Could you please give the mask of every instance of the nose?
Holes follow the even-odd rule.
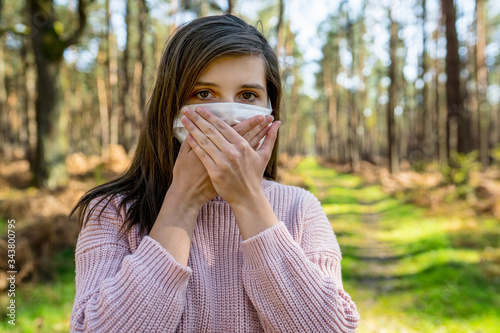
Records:
[[[223,103],[230,103],[235,102],[234,97],[228,96],[221,96],[220,102]]]

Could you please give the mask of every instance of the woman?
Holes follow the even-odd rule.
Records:
[[[333,231],[319,202],[312,193],[297,187],[282,185],[276,182],[276,158],[281,89],[277,58],[263,35],[240,19],[230,15],[201,18],[181,27],[171,38],[161,59],[156,82],[136,151],[129,169],[118,179],[97,187],[85,194],[70,214],[79,208],[79,221],[82,226],[75,252],[76,268],[76,293],[71,320],[71,332],[354,332],[359,320],[355,305],[343,289],[340,268],[341,253]]]

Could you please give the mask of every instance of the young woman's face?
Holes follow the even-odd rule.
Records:
[[[203,72],[196,83],[193,91],[185,104],[191,104],[232,102],[249,104],[263,107],[267,107],[268,101],[266,82],[265,64],[264,59],[260,56],[242,55],[240,56],[223,56],[211,62]]]

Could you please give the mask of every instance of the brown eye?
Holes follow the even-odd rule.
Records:
[[[205,90],[203,91],[198,92],[198,96],[202,98],[208,98],[210,94],[208,91]]]
[[[250,92],[243,92],[241,96],[246,100],[250,100],[254,98],[255,97],[257,96],[254,93]]]

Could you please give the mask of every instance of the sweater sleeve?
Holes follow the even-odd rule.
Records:
[[[76,273],[75,281],[76,293],[70,321],[70,332],[174,332],[181,320],[186,300],[187,283],[192,271],[178,263],[157,241],[146,235],[132,255],[126,236],[119,240],[119,229],[123,221],[114,201],[109,202],[98,223],[97,216],[104,203],[98,205],[79,235],[75,251]],[[93,199],[88,208],[92,208],[97,199]]]
[[[359,317],[355,304],[342,287],[340,266],[341,256],[340,249],[331,226],[318,200],[312,193],[308,192],[304,217],[299,223],[303,223],[303,230],[300,244],[294,240],[284,223],[282,222],[242,242],[243,258],[243,278],[245,289],[257,311],[262,325],[266,332],[354,332],[358,325]]]

